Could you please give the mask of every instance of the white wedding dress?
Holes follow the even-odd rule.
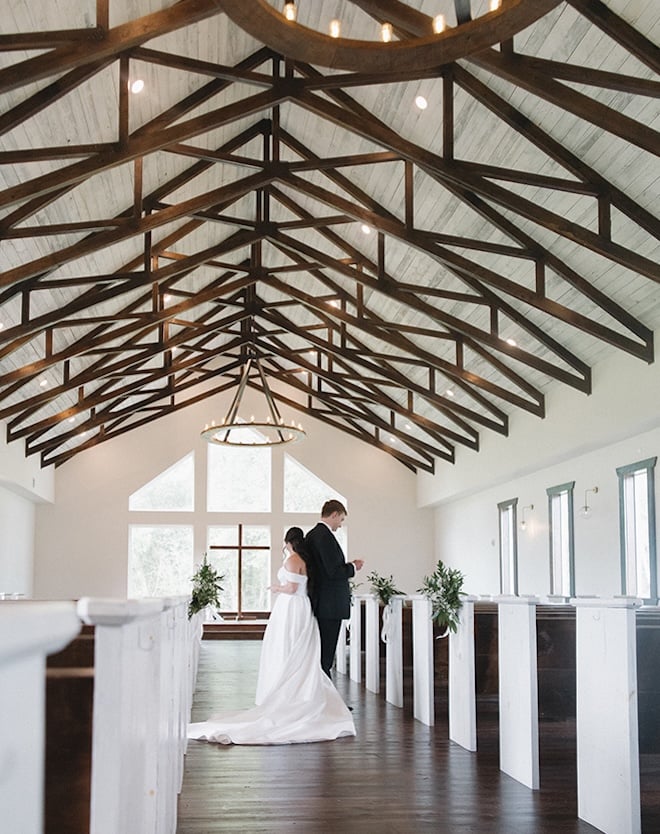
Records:
[[[294,594],[278,592],[263,639],[256,696],[256,706],[250,709],[223,713],[211,717],[207,722],[189,724],[188,738],[218,743],[247,745],[303,743],[335,739],[342,736],[354,736],[356,732],[352,716],[328,676],[322,671],[320,663],[320,637],[307,593],[307,577],[293,573],[282,567],[277,574],[280,583],[294,582],[297,586]]]

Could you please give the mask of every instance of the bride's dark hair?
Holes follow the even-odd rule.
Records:
[[[288,529],[284,538],[285,543],[290,543],[294,551],[300,555],[303,559],[305,558],[304,537],[302,529],[298,527],[293,527]]]
[[[306,549],[304,541],[304,534],[301,528],[297,527],[291,527],[285,534],[284,541],[291,545],[292,549],[302,558],[306,566],[308,580],[307,587],[308,596],[313,599],[313,593],[315,582],[315,566]]]

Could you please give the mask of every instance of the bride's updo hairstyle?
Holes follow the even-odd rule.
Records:
[[[303,558],[304,558],[304,535],[302,529],[298,527],[293,527],[286,531],[284,542],[290,544],[295,552]]]
[[[308,596],[313,599],[315,584],[315,566],[308,553],[305,547],[304,540],[304,535],[302,529],[298,527],[293,527],[286,531],[284,542],[290,544],[293,550],[302,558],[306,565],[308,581],[307,588]]]

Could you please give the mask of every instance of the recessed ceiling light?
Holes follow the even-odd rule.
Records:
[[[48,384],[48,380],[44,378],[39,381],[39,385],[42,387],[46,387]]]
[[[334,19],[330,21],[329,28],[329,33],[331,37],[336,38],[340,37],[341,29],[341,24],[338,19]]]
[[[1,321],[0,324],[0,330],[3,329],[4,325]]]
[[[412,429],[412,427],[410,423],[406,423],[405,426],[405,430],[407,431],[411,431]]]
[[[142,79],[135,79],[130,85],[130,91],[134,94],[139,94],[144,88],[145,84]]]
[[[447,389],[445,393],[446,393],[446,396],[450,397],[454,397],[454,393],[453,389]]]
[[[389,440],[390,444],[394,444],[397,442],[395,437],[394,436],[390,436]]]
[[[428,106],[428,102],[426,98],[422,95],[418,95],[415,99],[415,105],[421,110],[425,110]]]
[[[73,423],[76,421],[76,417],[75,416],[71,416],[68,420],[68,422]]]
[[[433,19],[433,32],[438,34],[444,31],[446,26],[445,17],[443,14],[437,14]]]
[[[370,234],[372,230],[370,226],[367,224],[362,224],[361,227],[361,231],[366,235]]]
[[[517,346],[517,342],[513,339],[512,338],[508,338],[507,340],[506,338],[506,343],[511,346]]]

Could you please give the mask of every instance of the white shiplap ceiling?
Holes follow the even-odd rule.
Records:
[[[17,2],[4,12],[0,49],[0,413],[12,441],[56,465],[102,441],[236,383],[246,356],[258,353],[282,407],[300,408],[388,452],[410,467],[432,471],[436,457],[451,460],[457,442],[477,448],[481,431],[508,432],[508,416],[519,407],[544,416],[544,392],[555,381],[589,392],[592,365],[617,349],[653,361],[653,331],[660,327],[660,57],[660,12],[656,0],[570,0],[559,5],[508,43],[430,71],[375,77],[283,61],[228,19],[221,0]],[[321,30],[334,15],[353,37],[370,38],[378,22],[356,3],[299,0],[300,21]],[[442,12],[455,25],[454,0],[403,3],[426,16]],[[139,78],[146,84],[140,95],[126,94],[124,84]],[[403,4],[386,0],[378,5],[381,18]],[[341,74],[343,85],[321,89],[324,77]],[[471,15],[484,16],[488,4],[474,0]],[[413,101],[421,92],[430,106],[420,111]]]

